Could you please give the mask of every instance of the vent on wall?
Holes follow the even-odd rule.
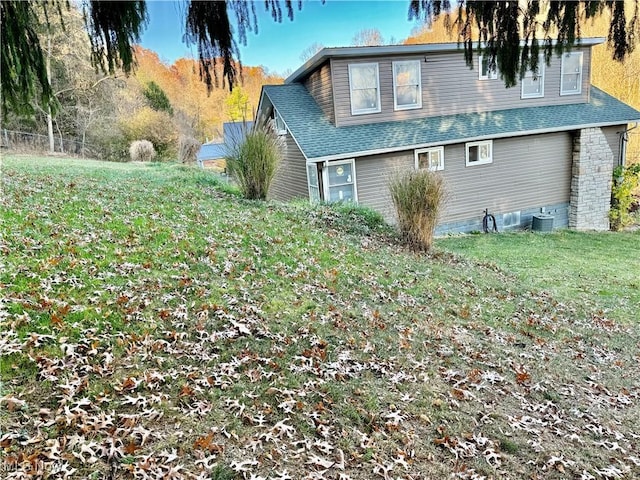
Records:
[[[504,228],[519,227],[521,223],[521,211],[517,211],[503,214],[502,223]]]

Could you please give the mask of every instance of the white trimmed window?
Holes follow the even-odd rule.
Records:
[[[521,222],[521,212],[519,211],[512,212],[503,214],[503,228],[516,227],[520,226]]]
[[[560,95],[572,95],[581,93],[582,79],[583,52],[573,52],[569,53],[565,53],[562,57],[561,76],[561,86]]]
[[[444,147],[436,147],[432,148],[428,148],[415,150],[415,165],[416,169],[427,169],[431,171],[439,171],[444,170]]]
[[[489,61],[488,57],[479,54],[478,60],[479,80],[483,80],[496,79],[498,78],[497,68],[494,64],[494,68],[490,68]]]
[[[351,160],[328,162],[322,171],[323,175],[324,193],[324,199],[329,202],[351,201],[357,204],[357,198],[355,172],[355,162],[352,158]]]
[[[379,72],[377,63],[367,63],[365,64],[351,64],[348,66],[349,74],[350,96],[351,104],[351,113],[355,115],[381,112],[380,101]]]
[[[492,155],[492,139],[487,141],[471,142],[465,144],[466,156],[466,166],[472,166],[492,163],[493,160]]]
[[[521,98],[525,99],[530,98],[537,98],[544,97],[544,81],[545,67],[544,56],[540,55],[538,59],[538,68],[536,72],[530,71],[526,72],[522,82]]]
[[[421,72],[421,64],[419,60],[397,61],[392,63],[393,67],[394,108],[396,110],[413,109],[422,107]]]

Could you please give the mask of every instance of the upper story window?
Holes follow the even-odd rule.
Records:
[[[422,104],[421,77],[421,65],[419,60],[411,61],[399,61],[393,62],[394,109],[397,110],[421,108]]]
[[[488,141],[470,142],[465,144],[466,156],[466,166],[472,166],[492,163],[493,160],[492,155],[492,140],[486,140]]]
[[[567,53],[562,56],[561,77],[561,89],[560,94],[563,95],[581,94],[582,78],[583,52],[570,52],[572,53]]]
[[[349,76],[351,107],[351,114],[356,115],[361,114],[376,113],[381,111],[380,104],[380,93],[378,63],[367,63],[363,64],[349,64]]]
[[[528,98],[537,98],[544,97],[544,79],[545,67],[544,56],[540,55],[538,59],[538,64],[537,71],[527,71],[522,81],[521,98],[525,99]]]
[[[497,68],[495,65],[491,68],[488,57],[479,54],[478,60],[479,80],[483,80],[496,79],[498,78]]]
[[[436,147],[432,148],[428,148],[416,150],[415,155],[416,169],[427,169],[431,171],[439,171],[444,170],[444,147]]]

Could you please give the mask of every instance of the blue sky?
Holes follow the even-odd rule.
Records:
[[[285,15],[281,24],[274,22],[269,13],[264,11],[264,1],[256,0],[259,34],[248,33],[246,46],[240,45],[242,63],[251,66],[263,65],[271,72],[282,73],[295,70],[302,64],[300,54],[311,45],[317,43],[327,46],[348,46],[356,33],[366,28],[377,28],[387,42],[392,37],[399,41],[409,36],[416,23],[408,20],[409,0],[328,0],[323,4],[318,0],[305,0],[300,11],[296,9],[293,23]],[[197,57],[197,49],[182,42],[184,30],[184,2],[149,0],[147,4],[150,21],[141,39],[141,45],[158,53],[162,61],[169,64],[181,57]]]

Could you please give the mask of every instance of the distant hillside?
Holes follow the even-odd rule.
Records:
[[[190,119],[200,137],[204,140],[219,136],[223,122],[243,120],[242,115],[248,120],[252,120],[257,107],[262,85],[283,83],[284,79],[266,72],[262,67],[242,65],[242,80],[231,93],[227,86],[222,84],[223,72],[219,71],[219,86],[208,92],[205,84],[199,78],[199,61],[182,57],[169,66],[162,62],[156,52],[137,46],[136,51],[138,66],[134,78],[142,87],[152,80],[159,85],[166,94],[173,106],[183,111]]]

